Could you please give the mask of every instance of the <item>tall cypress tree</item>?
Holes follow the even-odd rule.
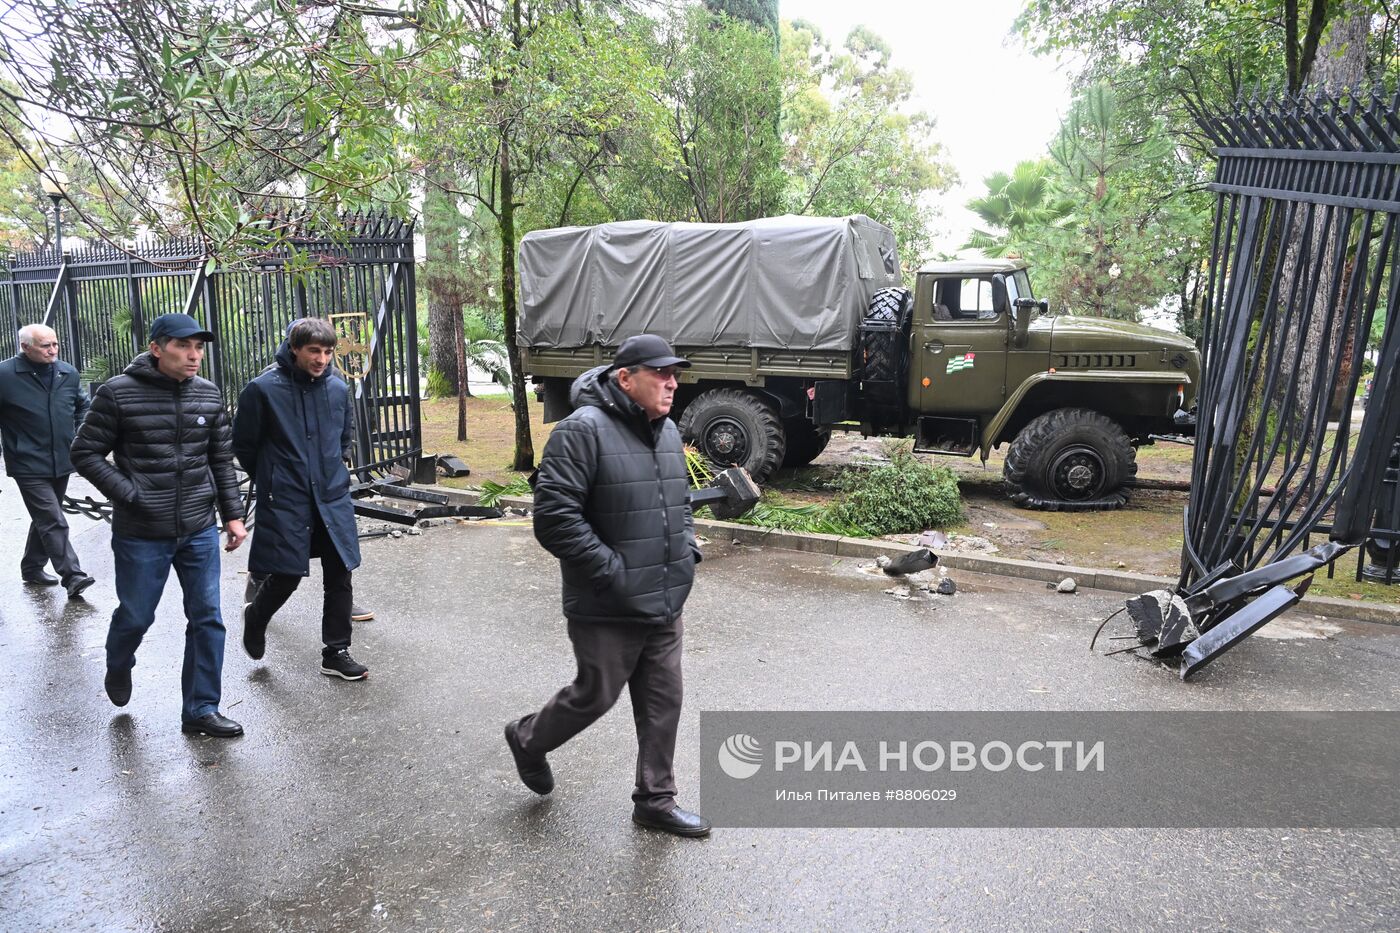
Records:
[[[705,7],[712,13],[725,14],[735,19],[741,20],[768,31],[773,39],[774,55],[778,55],[779,31],[779,0],[704,0]]]

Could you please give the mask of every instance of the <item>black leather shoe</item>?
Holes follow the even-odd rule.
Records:
[[[104,679],[104,685],[105,691],[111,702],[118,707],[124,707],[129,702],[132,691],[132,683],[130,670],[118,671],[109,668]]]
[[[83,592],[96,582],[94,578],[85,574],[70,579],[64,586],[69,599],[73,599],[80,598]]]
[[[60,582],[59,578],[41,570],[36,572],[22,574],[22,580],[24,584],[38,586],[55,586]]]
[[[182,721],[181,732],[188,734],[203,734],[213,737],[226,738],[240,736],[244,731],[241,725],[217,712],[214,712],[195,719]]]
[[[516,733],[519,720],[506,724],[504,732],[505,738],[512,754],[520,778],[527,788],[539,795],[548,795],[553,789],[555,784],[552,770],[544,756],[530,756],[521,748]]]
[[[678,806],[668,811],[659,812],[634,808],[632,819],[634,823],[647,828],[668,832],[683,837],[705,837],[711,832],[711,823],[698,814],[687,811]]]

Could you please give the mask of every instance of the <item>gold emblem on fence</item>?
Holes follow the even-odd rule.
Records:
[[[369,362],[370,353],[367,315],[362,313],[329,314],[328,319],[337,334],[337,344],[335,350],[336,365],[344,377],[353,380],[364,379]]]

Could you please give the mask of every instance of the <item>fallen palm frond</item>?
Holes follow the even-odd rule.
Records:
[[[521,476],[516,478],[505,484],[498,483],[493,481],[483,481],[479,488],[480,492],[479,505],[487,507],[493,507],[497,505],[501,498],[508,496],[528,496],[533,494],[527,477]]]

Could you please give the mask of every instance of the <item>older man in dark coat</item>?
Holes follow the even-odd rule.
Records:
[[[534,531],[541,544],[561,561],[563,610],[578,667],[578,675],[537,713],[507,725],[505,735],[523,783],[538,794],[549,794],[555,782],[545,756],[602,716],[615,703],[625,685],[629,689],[638,739],[633,821],[645,827],[691,837],[709,834],[710,822],[677,806],[673,762],[682,698],[682,612],[700,556],[687,497],[688,475],[679,431],[669,417],[679,369],[690,366],[661,337],[640,334],[622,343],[611,366],[593,369],[576,379],[570,395],[576,410],[554,427],[541,460],[534,499]]]
[[[7,472],[15,482],[32,520],[21,562],[21,577],[25,584],[51,586],[62,582],[70,598],[76,598],[95,581],[83,572],[69,538],[69,526],[60,506],[72,471],[70,446],[89,406],[76,369],[58,358],[59,342],[55,331],[42,324],[30,324],[18,330],[19,354],[0,364],[0,433]],[[52,562],[57,578],[44,572],[45,562]]]
[[[248,572],[257,580],[243,612],[245,649],[254,660],[263,658],[267,626],[309,571],[310,558],[319,558],[323,574],[322,673],[347,680],[364,680],[369,670],[350,655],[353,593],[352,572],[361,561],[350,489],[350,476],[346,466],[352,435],[352,399],[348,385],[331,366],[337,335],[324,319],[306,318],[294,322],[276,356],[278,366],[252,380],[241,393],[234,422],[233,450],[245,470],[254,478],[257,505]]]

